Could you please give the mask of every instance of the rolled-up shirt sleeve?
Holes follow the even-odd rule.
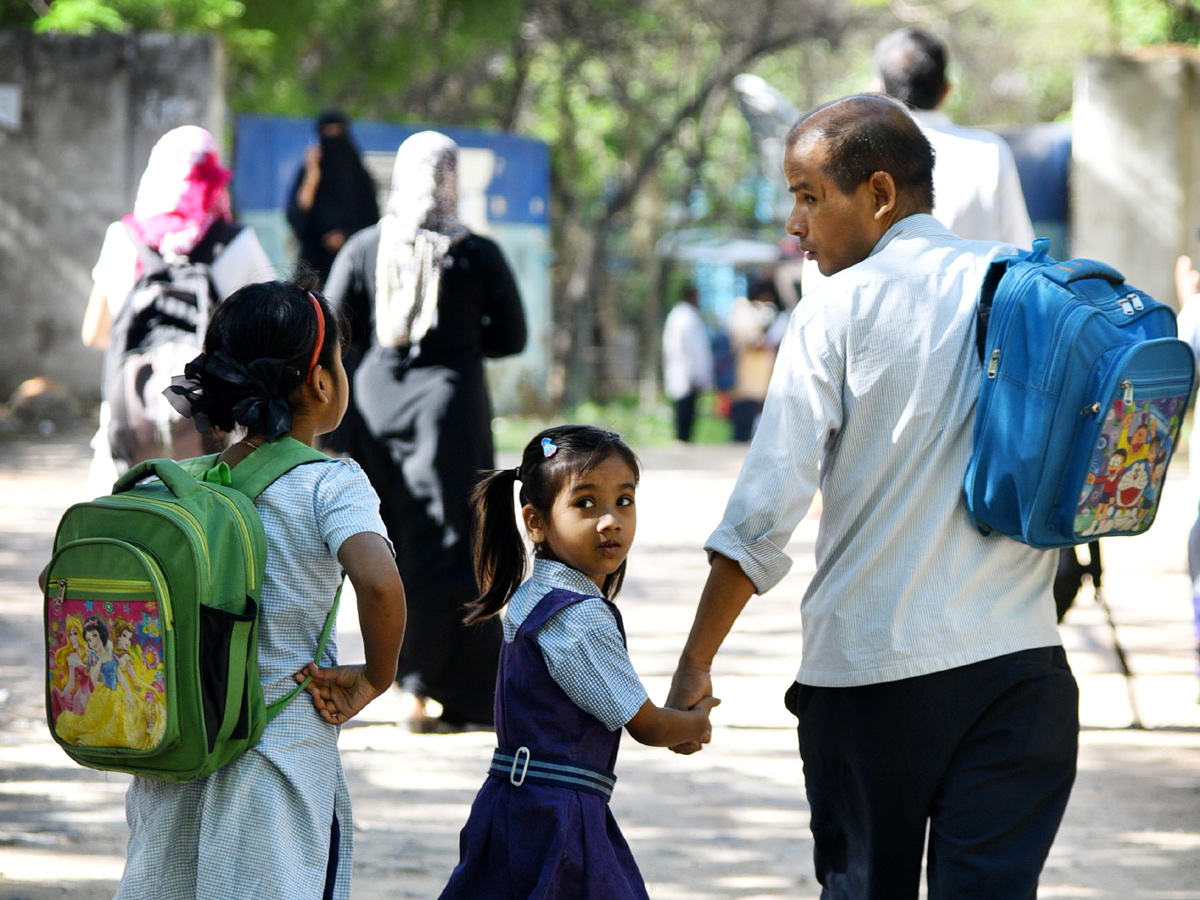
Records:
[[[797,307],[779,351],[761,419],[719,526],[705,543],[705,549],[736,561],[761,595],[779,582],[789,572],[792,561],[784,549],[816,494],[822,461],[835,450],[842,422],[845,366],[845,320],[833,312],[841,282],[834,276]]]

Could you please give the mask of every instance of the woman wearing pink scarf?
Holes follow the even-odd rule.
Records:
[[[218,297],[223,298],[245,284],[275,278],[274,270],[252,228],[232,225],[227,186],[232,173],[220,163],[218,148],[211,134],[198,126],[183,126],[166,133],[154,147],[139,186],[133,212],[109,226],[99,258],[93,270],[94,285],[83,322],[82,340],[89,347],[107,347],[112,323],[128,299],[143,270],[135,240],[151,248],[168,261],[181,256],[211,263],[210,275]],[[110,408],[102,402],[100,431],[93,442],[95,453],[89,487],[107,493],[118,471],[129,460],[112,461],[108,437]],[[195,353],[195,347],[181,348],[178,371]],[[195,445],[179,446],[172,455],[179,457],[200,449],[198,440]],[[154,375],[166,387],[173,373],[166,371]],[[145,396],[158,393],[151,385]]]

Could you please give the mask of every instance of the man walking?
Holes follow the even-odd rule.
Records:
[[[933,215],[958,236],[970,240],[1000,240],[1025,248],[1031,247],[1034,236],[1015,162],[1009,145],[997,135],[982,129],[957,126],[940,109],[952,87],[946,76],[947,54],[945,43],[930,33],[912,28],[901,28],[885,36],[875,47],[874,66],[883,91],[907,105],[935,151]]]
[[[673,404],[675,436],[681,443],[690,441],[695,419],[696,403],[700,392],[713,386],[713,359],[710,341],[698,309],[699,303],[695,286],[689,283],[683,287],[679,300],[670,311],[665,322],[662,339],[664,378],[664,391]]]
[[[933,154],[920,128],[899,104],[882,96],[864,94],[822,106],[799,121],[787,139],[783,169],[796,203],[786,227],[828,279],[797,307],[782,345],[760,424],[720,525],[706,543],[713,563],[667,701],[683,709],[712,693],[711,665],[721,643],[750,597],[776,586],[792,564],[783,549],[820,486],[824,502],[816,548],[816,572],[802,601],[803,663],[785,702],[796,715],[818,876],[828,900],[916,900],[928,828],[928,898],[1032,898],[1073,784],[1078,738],[1078,692],[1057,632],[1051,586],[1057,556],[999,536],[984,537],[972,525],[961,496],[981,373],[975,346],[975,300],[990,261],[1006,245],[965,242],[931,216]]]

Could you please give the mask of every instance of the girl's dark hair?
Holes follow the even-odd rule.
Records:
[[[205,334],[204,353],[186,367],[184,377],[175,378],[166,396],[181,413],[194,418],[200,431],[215,429],[228,433],[240,424],[273,440],[292,429],[290,395],[306,381],[320,329],[313,301],[320,307],[325,337],[316,361],[328,370],[343,350],[343,335],[338,316],[320,294],[293,283],[276,281],[251,284],[240,289],[216,306]]]
[[[531,505],[544,520],[548,521],[556,497],[564,489],[611,456],[618,456],[631,467],[637,482],[640,472],[640,463],[636,455],[617,433],[587,425],[562,425],[545,429],[534,437],[524,449],[519,469],[491,470],[474,488],[472,500],[476,516],[472,544],[473,557],[480,597],[467,605],[466,623],[471,624],[498,614],[526,576],[526,548],[512,505],[512,486],[519,480],[521,485],[519,500],[522,506]],[[610,599],[616,596],[622,585],[626,567],[624,560],[618,569],[606,577],[602,592]],[[547,457],[543,444],[547,441],[557,449]]]

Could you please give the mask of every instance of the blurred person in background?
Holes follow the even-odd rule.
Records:
[[[322,284],[326,280],[335,257],[348,238],[360,230],[377,222],[379,218],[375,184],[362,162],[359,151],[349,135],[349,120],[342,112],[328,109],[316,120],[319,143],[307,149],[303,166],[295,177],[286,212],[288,221],[299,243],[299,262],[317,275]]]
[[[404,718],[415,731],[449,731],[492,726],[494,686],[503,631],[497,618],[472,626],[463,625],[464,605],[478,596],[470,547],[470,495],[480,470],[494,468],[491,410],[483,360],[519,353],[526,344],[526,322],[516,283],[501,250],[493,241],[469,231],[458,219],[458,146],[443,134],[425,130],[403,141],[396,155],[391,192],[383,219],[353,236],[337,256],[325,288],[326,297],[350,323],[352,358],[362,357],[352,373],[348,453],[361,464],[381,498],[381,513],[393,542],[408,601],[408,623],[396,678],[411,702]],[[426,714],[428,698],[442,705],[439,718]]]
[[[986,130],[956,126],[940,108],[952,89],[946,75],[948,54],[944,42],[928,32],[908,27],[893,31],[876,44],[874,65],[882,91],[906,104],[935,151],[933,216],[963,239],[1004,241],[1026,249],[1031,247],[1034,236],[1013,154],[1004,139]]]
[[[1175,271],[1175,279],[1179,309],[1178,318],[1178,336],[1189,343],[1194,353],[1200,360],[1200,273],[1195,268],[1190,257],[1185,255],[1178,258]],[[1200,657],[1200,435],[1196,434],[1195,419],[1189,440],[1189,473],[1191,481],[1193,503],[1197,504],[1198,512],[1189,534],[1188,547],[1189,574],[1192,580],[1192,599],[1197,652]],[[1200,658],[1198,658],[1197,674],[1200,675]],[[1196,700],[1200,704],[1200,693]]]
[[[751,439],[767,393],[780,336],[775,327],[783,308],[777,290],[769,279],[759,279],[751,283],[747,297],[735,298],[727,320],[727,327],[735,354],[735,381],[732,389],[730,414],[734,442],[747,442]]]
[[[106,372],[119,349],[109,347],[112,328],[145,271],[142,247],[164,260],[184,260],[208,265],[215,302],[248,283],[274,279],[275,271],[252,228],[233,223],[227,186],[233,173],[222,165],[215,140],[207,130],[191,124],[168,131],[154,146],[139,185],[133,211],[108,227],[92,276],[94,280],[80,335],[85,346],[110,349]],[[184,458],[217,449],[206,444],[191,422],[177,415],[160,393],[198,352],[205,324],[200,322],[200,331],[191,340],[160,345],[136,379],[144,408],[162,415],[169,440],[150,448],[133,448],[132,454],[119,449],[115,460],[110,437],[112,422],[112,397],[102,397],[99,429],[93,441],[94,456],[87,486],[93,495],[108,493],[117,475],[144,454]]]
[[[682,442],[690,442],[695,419],[696,402],[700,393],[712,389],[714,381],[714,368],[711,342],[699,312],[699,302],[697,288],[690,283],[683,285],[679,299],[669,313],[664,324],[662,339],[664,390],[673,405],[675,437]]]

